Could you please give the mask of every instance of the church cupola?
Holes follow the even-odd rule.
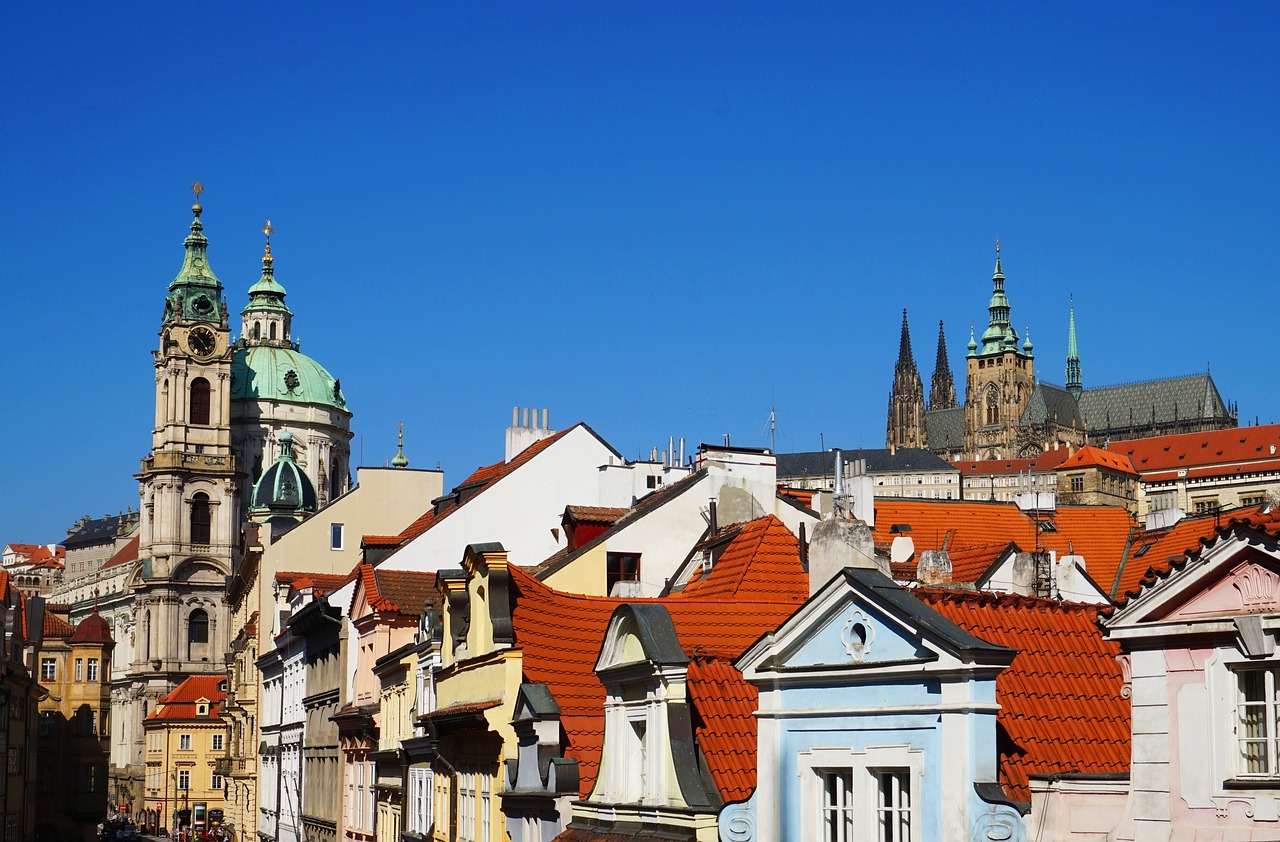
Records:
[[[293,435],[286,429],[279,436],[279,454],[275,463],[266,470],[253,488],[249,507],[250,515],[281,516],[291,517],[300,520],[307,514],[317,510],[317,500],[314,485],[297,464],[293,450]]]
[[[260,278],[249,290],[249,301],[242,313],[242,340],[249,346],[264,346],[291,347],[291,312],[285,303],[285,290],[275,279],[270,237],[274,230],[269,219],[263,229],[266,240],[262,262],[262,273]]]
[[[222,285],[210,267],[207,255],[208,239],[204,236],[201,218],[202,208],[199,198],[204,186],[198,181],[191,187],[196,199],[192,207],[194,216],[189,233],[184,242],[185,253],[182,267],[168,288],[163,317],[163,324],[202,322],[225,326],[226,310],[222,295]]]
[[[409,464],[409,460],[405,455],[403,449],[403,423],[400,423],[398,430],[398,446],[396,456],[391,459],[391,467],[399,469],[407,468]]]

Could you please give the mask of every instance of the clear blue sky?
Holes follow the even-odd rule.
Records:
[[[1205,370],[1247,421],[1280,422],[1280,396],[1265,371],[1275,352],[1273,294],[1280,251],[1277,4],[1083,3],[539,3],[28,4],[7,8],[0,32],[0,254],[6,333],[0,542],[59,540],[72,520],[137,505],[137,461],[146,454],[153,415],[152,359],[165,288],[180,266],[193,180],[201,179],[210,257],[236,314],[258,274],[263,220],[273,219],[277,277],[286,286],[302,348],[340,378],[355,416],[353,454],[377,465],[392,457],[399,420],[413,465],[446,469],[446,486],[499,457],[512,405],[549,407],[555,428],[585,419],[628,457],[677,437],[765,445],[768,413],[776,405],[780,451],[881,445],[902,307],[908,307],[923,378],[932,373],[938,319],[945,320],[958,383],[970,322],[985,323],[995,237],[1000,236],[1015,326],[1030,329],[1042,378],[1062,383],[1068,294],[1075,296],[1086,387]]]

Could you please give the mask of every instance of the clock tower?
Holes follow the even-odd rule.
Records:
[[[153,353],[156,401],[151,450],[136,477],[140,484],[139,562],[130,582],[137,635],[126,682],[113,687],[113,706],[121,715],[115,724],[126,729],[117,757],[113,746],[112,771],[119,791],[130,791],[133,803],[143,804],[143,718],[155,709],[156,700],[190,675],[224,673],[223,656],[228,649],[229,616],[223,584],[236,563],[239,536],[238,467],[231,445],[231,389],[233,352],[222,285],[208,263],[199,199],[202,185],[193,185],[196,201],[181,270],[168,286],[157,348]]]

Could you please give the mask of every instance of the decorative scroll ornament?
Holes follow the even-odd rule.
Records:
[[[1276,606],[1277,583],[1280,578],[1270,571],[1256,564],[1250,564],[1235,572],[1232,578],[1232,584],[1239,592],[1245,609],[1270,609]]]

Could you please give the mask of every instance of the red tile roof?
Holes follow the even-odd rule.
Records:
[[[1200,551],[1211,544],[1219,537],[1238,527],[1257,530],[1273,536],[1280,535],[1280,509],[1265,512],[1263,507],[1233,513],[1230,519],[1212,515],[1184,519],[1168,529],[1145,534],[1140,541],[1135,541],[1129,564],[1129,570],[1123,580],[1125,586],[1118,591],[1114,601],[1120,606],[1140,595],[1143,589],[1156,583],[1198,556]],[[1139,554],[1142,546],[1150,547],[1146,552]]]
[[[1138,477],[1138,473],[1133,467],[1126,455],[1091,446],[1085,446],[1061,464],[1059,470],[1066,470],[1085,467],[1100,467]]]
[[[140,537],[136,535],[133,538],[112,555],[110,559],[104,563],[102,569],[106,569],[131,562],[137,560],[139,556],[140,544]]]
[[[1280,425],[1273,424],[1115,442],[1108,445],[1108,451],[1126,456],[1145,481],[1151,479],[1149,475],[1164,471],[1174,472],[1178,469],[1187,469],[1189,475],[1204,476],[1225,475],[1260,470],[1258,463],[1280,465]]]
[[[398,545],[403,538],[399,535],[363,535],[361,541],[362,547],[385,547]]]
[[[382,569],[362,562],[356,570],[360,581],[359,588],[363,589],[366,601],[373,610],[381,612],[393,612],[410,616],[418,616],[430,601],[438,601],[439,597],[436,588],[436,572],[395,571]],[[353,602],[356,594],[352,594]]]
[[[581,523],[586,523],[610,525],[628,513],[631,509],[623,507],[583,506],[575,505],[566,506],[565,514]]]
[[[220,707],[226,697],[226,691],[218,688],[225,685],[226,677],[219,675],[201,675],[188,677],[169,693],[157,700],[157,708],[145,718],[149,721],[154,720],[173,720],[218,719],[220,715]],[[196,702],[202,698],[208,700],[210,705],[207,717],[197,716]]]
[[[754,788],[755,742],[754,702],[729,663],[766,632],[775,629],[799,607],[786,590],[757,588],[749,572],[738,584],[739,591],[753,595],[755,601],[685,595],[663,599],[624,599],[566,594],[555,591],[519,568],[510,568],[515,596],[512,618],[517,644],[522,649],[525,681],[547,683],[561,710],[561,723],[568,740],[565,756],[579,760],[580,796],[588,797],[597,775],[604,733],[603,710],[605,691],[594,669],[610,617],[618,606],[630,603],[662,603],[670,614],[682,647],[700,666],[688,672],[689,693],[700,718],[698,737],[713,777],[725,796]],[[766,546],[762,556],[762,569],[769,570],[771,550]],[[698,705],[701,699],[708,707],[705,714]],[[724,663],[706,665],[715,659]]]
[[[986,641],[1015,648],[1019,652],[1010,666],[997,676],[998,723],[1012,743],[1000,746],[999,777],[1012,798],[1029,802],[1028,776],[1070,773],[1109,774],[1129,772],[1131,729],[1129,701],[1121,696],[1123,681],[1118,660],[1119,644],[1104,638],[1097,624],[1098,607],[1018,596],[920,589],[912,593],[970,633]]]
[[[332,574],[301,572],[280,572],[276,574],[276,582],[287,583],[293,590],[313,589],[315,596],[330,593],[340,588],[355,578],[355,570],[346,574]]]
[[[1049,450],[1034,458],[1014,459],[1001,459],[974,461],[959,461],[952,463],[960,472],[962,476],[984,476],[995,475],[1000,476],[1031,472],[1039,472],[1043,473],[1052,471],[1071,456],[1072,451],[1066,447],[1060,447],[1055,450]]]
[[[704,598],[739,598],[751,600],[804,602],[808,597],[808,576],[801,565],[797,537],[773,514],[747,523],[719,557],[709,573],[686,587],[680,595]]]
[[[76,627],[49,610],[46,609],[43,619],[43,639],[68,639],[76,632]]]
[[[1115,580],[1131,535],[1136,531],[1136,522],[1124,508],[1111,506],[1059,506],[1054,514],[1041,519],[1052,526],[1052,532],[1046,529],[1012,503],[975,501],[917,500],[906,498],[876,500],[876,523],[874,535],[877,546],[891,542],[890,528],[895,524],[911,524],[911,535],[916,552],[940,548],[949,535],[948,549],[953,558],[963,550],[1000,543],[1016,543],[1022,551],[1053,550],[1060,557],[1072,551],[1085,559],[1088,575],[1105,588]]]

